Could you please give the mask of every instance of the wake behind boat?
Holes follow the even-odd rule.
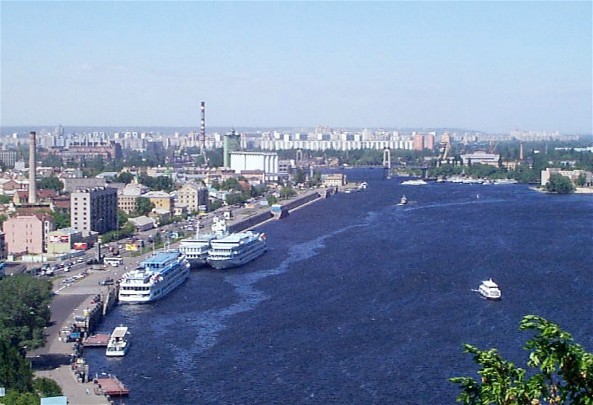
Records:
[[[140,263],[139,268],[133,270],[125,273],[120,284],[118,298],[121,303],[145,303],[154,301],[165,296],[184,282],[189,275],[189,264],[182,253],[178,250],[169,250],[167,251],[159,252]]]
[[[266,234],[252,231],[235,233],[220,239],[216,239],[211,241],[212,248],[208,253],[207,263],[217,270],[229,268],[238,267],[248,263],[265,253],[267,249]]]
[[[179,250],[184,254],[192,269],[201,267],[207,264],[208,253],[211,248],[211,244],[212,240],[228,236],[228,232],[225,220],[215,217],[211,227],[212,233],[200,234],[200,225],[198,220],[196,227],[196,232],[194,236],[189,238],[183,239],[180,242]]]

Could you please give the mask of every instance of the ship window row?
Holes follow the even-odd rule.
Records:
[[[126,286],[121,288],[125,291],[148,291],[149,289],[149,287],[131,287]]]

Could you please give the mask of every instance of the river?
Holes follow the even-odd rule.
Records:
[[[446,183],[417,186],[401,185],[402,178],[383,179],[381,169],[345,170],[350,181],[368,181],[367,191],[339,194],[294,211],[288,217],[259,227],[268,234],[268,253],[243,268],[226,271],[203,270],[192,272],[188,281],[163,300],[147,306],[117,306],[101,327],[106,332],[123,323],[131,328],[132,346],[125,358],[106,358],[103,350],[86,350],[92,373],[115,373],[132,391],[125,404],[392,404],[453,404],[459,391],[447,378],[474,374],[477,369],[470,356],[463,353],[462,343],[471,343],[483,349],[496,347],[504,357],[524,367],[528,354],[522,348],[530,334],[518,331],[519,322],[525,314],[536,314],[558,323],[589,351],[593,349],[593,197],[585,195],[546,195],[522,185],[471,185]],[[474,291],[483,280],[491,277],[500,285],[504,299],[498,302],[484,300]],[[402,207],[395,206],[404,192],[410,203]]]

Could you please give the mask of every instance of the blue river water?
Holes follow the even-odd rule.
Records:
[[[368,190],[349,194],[342,193],[294,211],[287,218],[260,226],[268,235],[269,252],[243,268],[222,272],[207,270],[193,271],[188,281],[163,300],[149,305],[116,307],[100,328],[106,332],[123,323],[131,328],[133,346],[124,358],[105,358],[104,350],[92,349],[85,351],[92,373],[115,373],[132,391],[125,404],[453,404],[459,391],[447,378],[475,374],[477,369],[470,356],[463,353],[462,343],[471,343],[483,349],[496,347],[504,357],[524,367],[528,354],[522,347],[530,335],[517,329],[519,322],[525,314],[538,314],[563,326],[585,349],[593,352],[593,197],[584,195],[545,195],[522,185],[470,185],[443,183],[418,186],[401,185],[402,178],[384,179],[380,169],[345,170],[351,181],[368,181]],[[496,303],[482,299],[475,290],[483,280],[491,277],[500,285],[504,299]],[[395,206],[404,192],[411,202],[404,207]]]

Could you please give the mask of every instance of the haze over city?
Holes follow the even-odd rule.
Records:
[[[296,127],[325,125],[335,127],[452,127],[506,133],[514,129],[590,134],[592,130],[592,2],[31,2],[1,1],[1,97],[0,126],[56,125],[85,126],[167,126],[199,128],[199,102],[205,100],[209,127]]]

